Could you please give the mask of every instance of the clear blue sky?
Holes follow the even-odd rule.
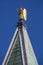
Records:
[[[27,10],[28,15],[27,16],[27,21],[26,22],[28,34],[29,34],[32,45],[36,56],[38,61],[39,65],[43,65],[43,0],[0,0],[0,65],[1,65],[6,53],[12,38],[16,28],[16,25],[18,21],[18,14],[16,10],[18,8],[23,7],[21,8],[26,8]]]

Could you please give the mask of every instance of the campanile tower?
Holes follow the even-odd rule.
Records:
[[[19,21],[18,21],[16,29],[13,37],[7,52],[3,62],[2,65],[38,65],[38,63],[35,55],[30,41],[29,36],[26,29],[25,22],[27,18],[27,10],[25,8],[21,8],[18,10],[19,14]]]

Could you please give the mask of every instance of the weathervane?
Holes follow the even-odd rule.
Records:
[[[24,8],[19,8],[21,9],[17,10],[19,13],[19,20],[23,20],[26,21],[27,17],[27,10]]]
[[[23,22],[27,20],[27,10],[24,8],[19,8],[21,9],[17,9],[17,10],[19,14],[19,22],[17,23],[17,27],[20,27],[21,29],[22,25],[25,26],[27,25],[23,24],[25,23]]]

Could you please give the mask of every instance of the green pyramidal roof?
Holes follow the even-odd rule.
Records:
[[[2,64],[3,65],[38,65],[38,63],[33,50],[29,37],[27,31],[25,27],[23,25],[22,30],[17,28],[13,38],[9,47],[8,51]]]

